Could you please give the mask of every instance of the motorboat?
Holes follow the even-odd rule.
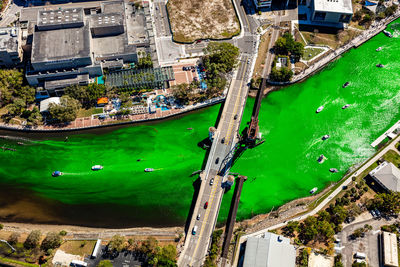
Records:
[[[317,187],[313,187],[315,188],[311,189],[309,193],[312,194],[313,194],[319,189]]]
[[[378,47],[376,50],[377,52],[382,50],[382,47]]]
[[[316,111],[316,113],[320,113],[324,108],[324,106],[320,106]]]
[[[95,165],[91,167],[91,170],[95,171],[100,170],[104,169],[103,168],[103,166],[101,165]]]
[[[148,172],[152,172],[155,170],[152,168],[147,168],[143,171]]]
[[[394,37],[393,36],[389,31],[385,30],[383,30],[383,33],[390,38]]]
[[[140,162],[141,160],[142,159],[137,159],[137,162]]]
[[[342,88],[345,88],[351,83],[347,81],[347,82],[342,85]]]
[[[18,145],[24,145],[24,143],[22,142],[17,142]]]
[[[324,135],[322,138],[323,142],[324,141],[330,138],[330,135]]]
[[[335,168],[331,168],[329,171],[333,173],[337,173],[339,171]]]
[[[52,173],[52,177],[57,177],[62,175],[64,174],[60,171],[57,170]]]
[[[351,104],[347,104],[343,106],[342,109],[347,109],[350,105]]]
[[[322,154],[321,154],[318,159],[317,161],[321,164],[326,160],[326,157]]]
[[[382,64],[377,64],[376,67],[380,68],[384,68],[384,65]]]
[[[193,130],[193,128],[187,128],[187,130]]]

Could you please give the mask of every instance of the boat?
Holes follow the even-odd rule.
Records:
[[[377,51],[381,51],[382,49],[382,47],[379,47],[375,50]]]
[[[187,128],[187,130],[193,130],[193,128]]]
[[[141,160],[142,159],[137,159],[137,162],[140,162]]]
[[[24,145],[24,143],[22,142],[17,142],[18,145]]]
[[[390,38],[394,37],[393,36],[389,31],[383,30],[383,33]]]
[[[330,135],[324,135],[322,138],[323,142],[324,141],[330,138]]]
[[[319,189],[317,187],[313,187],[315,188],[311,189],[309,193],[312,194],[313,194]]]
[[[325,161],[326,157],[322,154],[321,154],[317,161],[321,164]]]
[[[331,168],[329,171],[333,173],[337,173],[339,171],[335,168]]]
[[[324,108],[324,106],[320,106],[316,111],[316,113],[320,113]]]
[[[148,172],[152,172],[155,170],[152,168],[147,168],[143,171]]]
[[[343,106],[342,109],[347,109],[350,105],[351,104],[347,104]]]
[[[53,172],[52,175],[53,177],[57,177],[62,175],[64,174],[60,171],[57,170]]]
[[[347,82],[343,84],[342,87],[343,88],[345,88],[351,83]]]
[[[91,170],[95,171],[100,170],[104,169],[103,168],[103,166],[101,165],[95,165],[91,167]]]
[[[384,68],[384,65],[382,64],[377,64],[376,67],[383,68]]]

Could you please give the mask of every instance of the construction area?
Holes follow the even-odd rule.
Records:
[[[201,39],[225,39],[240,34],[240,26],[232,2],[229,0],[207,0],[201,1],[179,0],[171,0],[167,2],[167,7],[174,41],[179,42],[185,42],[189,43]]]

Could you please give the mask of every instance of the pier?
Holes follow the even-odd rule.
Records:
[[[397,135],[398,134],[394,132],[399,129],[400,129],[400,120],[399,120],[384,133],[380,136],[373,142],[371,144],[372,147],[376,147],[377,146],[386,138],[392,139],[396,137]]]

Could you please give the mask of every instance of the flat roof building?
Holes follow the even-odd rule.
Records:
[[[383,266],[388,267],[397,267],[399,266],[398,261],[398,255],[397,236],[393,233],[391,233],[383,231],[380,238],[381,242],[381,255]]]
[[[390,162],[385,161],[379,165],[368,174],[381,186],[386,190],[390,191],[399,192],[400,192],[400,171],[395,165]]]
[[[314,21],[320,22],[337,24],[338,23],[349,23],[353,15],[352,2],[351,0],[311,0],[311,20]]]
[[[6,27],[4,28],[0,28],[0,67],[12,67],[21,63],[22,59],[21,36],[21,32],[19,28],[15,27]]]
[[[243,265],[243,267],[295,267],[296,253],[294,246],[290,244],[290,239],[269,232],[262,238],[251,237],[247,239]]]

